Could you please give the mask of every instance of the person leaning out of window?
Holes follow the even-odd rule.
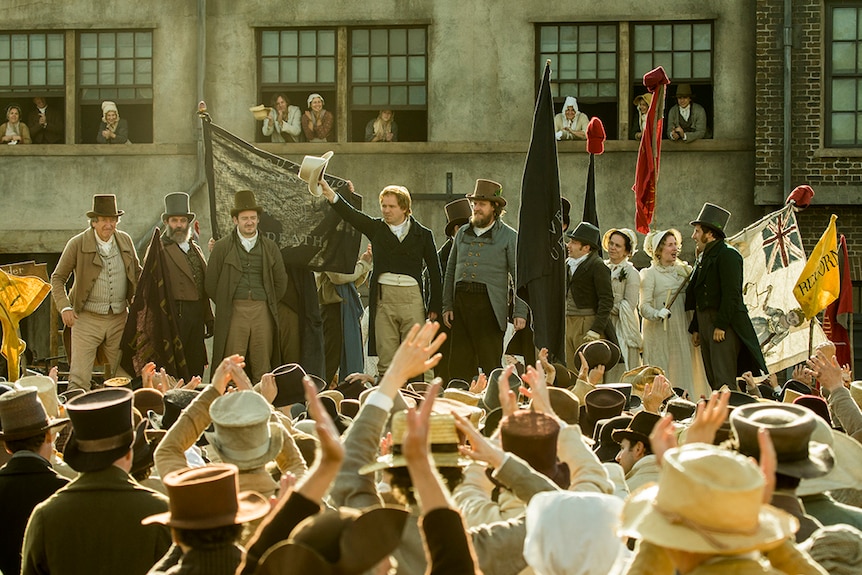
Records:
[[[302,128],[308,142],[327,142],[327,139],[332,129],[334,120],[333,114],[324,109],[324,99],[320,94],[312,93],[307,100],[308,109],[304,113],[301,120],[302,124]]]
[[[29,129],[26,123],[20,121],[21,115],[21,108],[16,104],[11,104],[6,109],[6,122],[0,125],[0,142],[10,145],[23,144],[31,144],[32,142]]]
[[[104,101],[101,106],[103,114],[96,140],[100,144],[130,144],[128,136],[128,126],[126,120],[120,118],[117,106],[113,101]]]
[[[366,142],[398,142],[398,126],[394,119],[394,112],[390,109],[382,109],[379,113],[376,119],[369,121],[366,126],[365,137]]]
[[[262,133],[266,136],[270,136],[273,143],[295,142],[299,142],[302,131],[300,119],[302,114],[299,108],[290,104],[290,100],[283,94],[276,94],[271,101],[272,106],[269,111],[269,115],[263,121]]]

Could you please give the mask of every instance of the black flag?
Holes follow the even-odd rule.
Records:
[[[562,213],[554,122],[553,104],[550,89],[550,62],[545,67],[535,109],[531,141],[525,165],[521,189],[517,259],[517,272],[516,287],[518,295],[527,302],[531,310],[535,347],[548,349],[552,360],[565,361],[565,261],[566,253],[562,232]]]
[[[596,203],[595,170],[594,161],[595,155],[591,153],[589,157],[589,164],[586,183],[583,216],[582,221],[590,223],[599,228]],[[598,251],[599,257],[603,257],[602,249],[600,245]]]

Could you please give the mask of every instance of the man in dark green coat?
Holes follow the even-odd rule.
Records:
[[[686,292],[686,310],[695,310],[694,315],[689,327],[694,345],[700,347],[709,384],[714,389],[719,389],[724,384],[735,390],[736,377],[747,371],[754,373],[768,372],[751,320],[743,301],[742,291],[743,279],[743,260],[741,254],[725,242],[725,229],[731,213],[715,204],[705,203],[698,218],[690,223],[695,228],[692,237],[696,243],[701,259],[692,276]]]

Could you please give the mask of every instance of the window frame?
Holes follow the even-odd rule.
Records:
[[[857,106],[855,113],[855,141],[851,143],[834,143],[832,126],[834,112],[833,101],[833,82],[836,78],[855,78],[857,82],[856,98],[858,102],[862,88],[862,60],[859,56],[859,51],[862,46],[862,35],[859,31],[859,22],[862,15],[862,1],[848,2],[837,2],[833,0],[825,3],[824,7],[826,23],[823,28],[824,40],[824,60],[823,81],[824,101],[823,110],[824,116],[823,127],[824,147],[842,150],[862,148],[862,137],[858,136],[862,119],[862,106]],[[834,26],[833,13],[836,8],[857,8],[857,37],[855,41],[857,47],[856,51],[857,57],[856,72],[836,75],[833,69]]]

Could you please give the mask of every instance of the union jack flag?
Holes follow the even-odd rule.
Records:
[[[792,211],[777,215],[769,221],[762,231],[762,245],[765,257],[767,273],[772,273],[800,260],[805,260],[805,254],[795,216]]]

